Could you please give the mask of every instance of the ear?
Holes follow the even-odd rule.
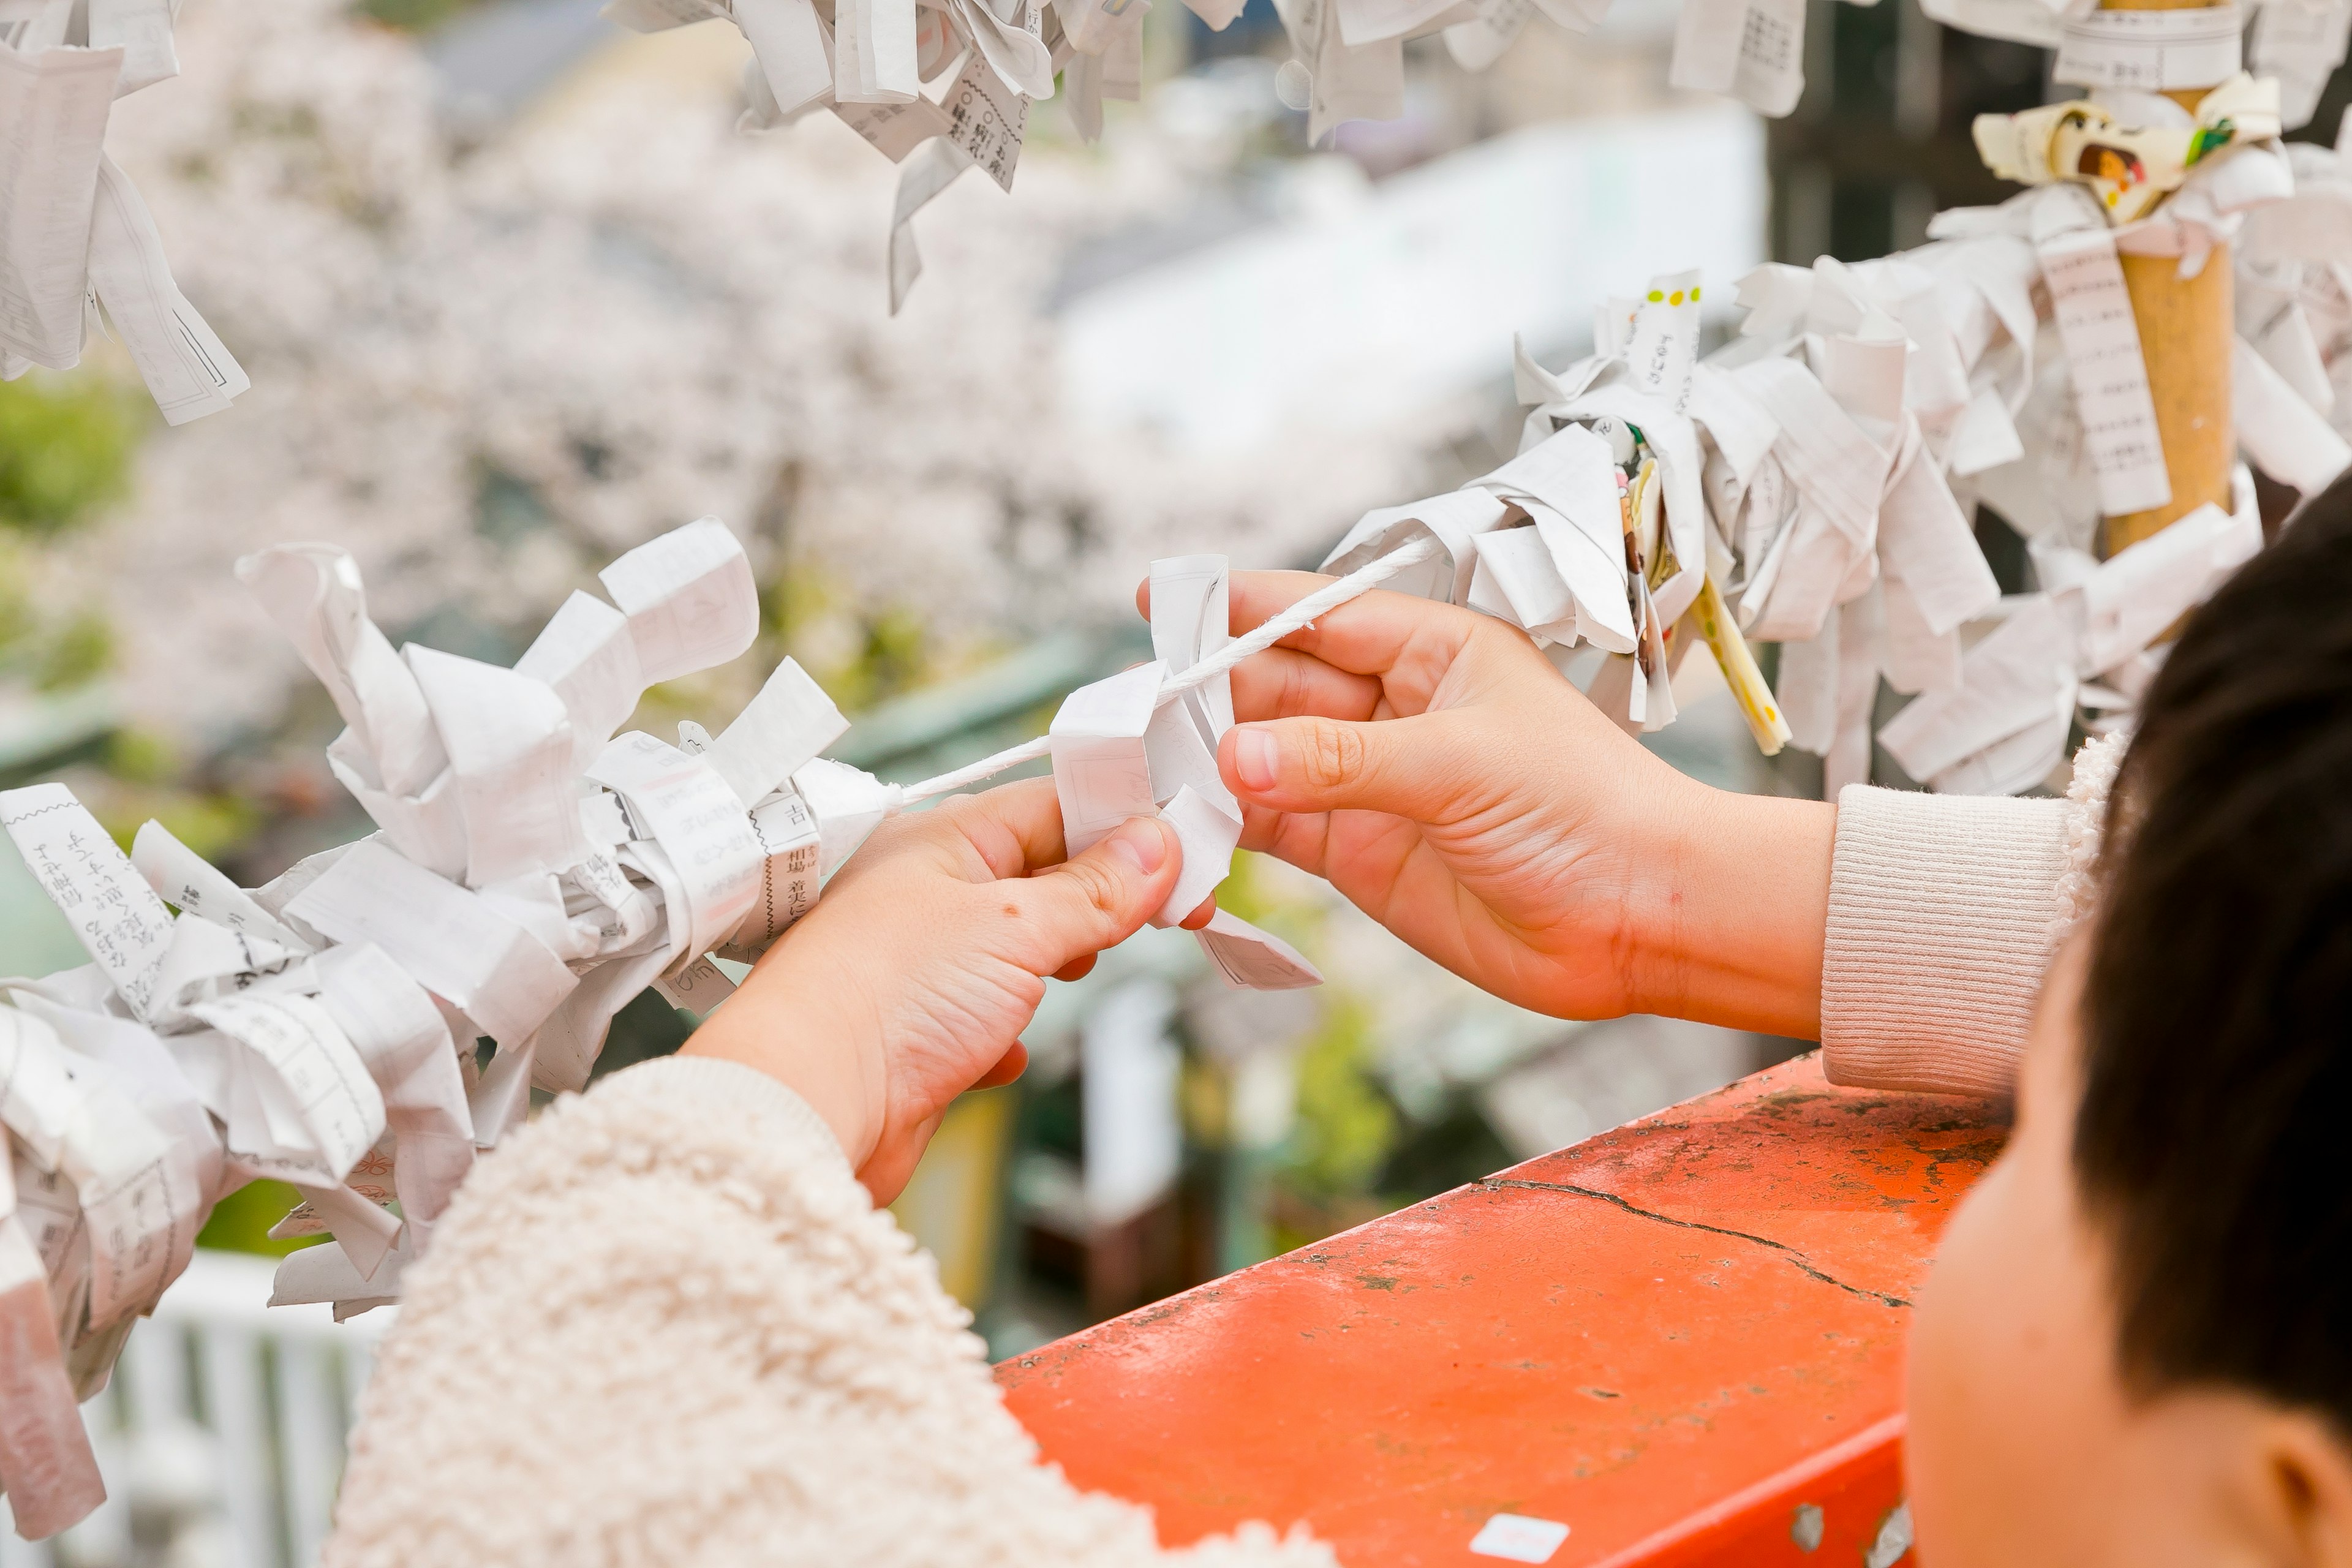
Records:
[[[2270,1546],[2269,1560],[2294,1568],[2352,1568],[2352,1451],[2329,1420],[2309,1411],[2275,1409],[2266,1412],[2257,1424],[2247,1497],[2256,1534]]]

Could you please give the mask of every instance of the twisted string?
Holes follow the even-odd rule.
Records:
[[[1200,687],[1333,610],[1371,590],[1408,568],[1432,559],[1441,548],[1435,537],[1424,535],[1311,594],[1161,684],[1155,708]],[[1048,756],[1051,738],[1042,735],[950,772],[905,787],[899,796],[902,806],[957,792],[1025,763]]]

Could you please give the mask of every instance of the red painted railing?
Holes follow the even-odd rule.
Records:
[[[1249,1519],[1308,1522],[1350,1566],[1494,1563],[1471,1543],[1498,1513],[1567,1525],[1553,1566],[1891,1563],[1900,1544],[1901,1373],[1910,1304],[1954,1204],[2002,1145],[2006,1120],[1994,1105],[1834,1089],[1810,1057],[1004,1363],[997,1371],[1013,1409],[1076,1482],[1152,1505],[1171,1545]]]

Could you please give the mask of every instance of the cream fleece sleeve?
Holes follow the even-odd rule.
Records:
[[[2060,932],[2088,908],[2105,802],[2126,742],[2117,736],[2089,742],[2075,758],[2073,784],[2065,800],[1948,796],[1850,785],[1839,796],[1822,976],[1822,1017],[1824,1068],[1832,1082],[1875,1088],[1978,1095],[2009,1094],[2047,960]]]
[[[1824,1067],[1832,1082],[1887,1089],[1989,1095],[2009,1092],[2050,947],[2056,884],[2065,866],[2064,805],[2059,801],[1933,795],[1856,785],[1840,792],[1823,960],[1822,1016]]]
[[[1330,1568],[1329,1551],[1299,1532],[1282,1542],[1262,1524],[1175,1554],[1157,1551],[1149,1510],[1070,1487],[1004,1408],[966,1313],[940,1290],[932,1264],[857,1185],[824,1125],[799,1098],[752,1069],[709,1059],[672,1059],[633,1068],[550,1109],[478,1166],[438,1226],[431,1253],[407,1274],[402,1313],[369,1386],[325,1561],[329,1568],[533,1568],[537,1565],[1131,1565],[1162,1559],[1208,1568]]]

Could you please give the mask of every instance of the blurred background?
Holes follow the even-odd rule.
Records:
[[[1433,37],[1410,47],[1405,118],[1349,124],[1320,152],[1274,89],[1287,47],[1268,0],[1218,34],[1171,2],[1149,16],[1143,101],[1112,106],[1101,144],[1082,145],[1056,103],[1035,112],[1013,193],[964,179],[916,220],[928,267],[902,315],[887,317],[883,253],[897,170],[829,115],[761,136],[737,133],[744,44],[723,22],[638,37],[598,16],[596,0],[190,0],[177,80],[122,102],[110,144],[153,205],[181,281],[246,363],[255,388],[227,413],[166,429],[121,362],[0,385],[0,773],[67,779],[119,833],[152,816],[248,885],[372,826],[324,769],[333,709],[232,579],[235,556],[277,540],[329,539],[354,551],[392,637],[507,663],[565,595],[620,550],[701,513],[726,518],[761,565],[765,632],[753,656],[649,694],[637,728],[724,722],[779,656],[795,655],[857,720],[839,755],[893,778],[919,777],[1039,730],[1060,697],[1146,648],[1131,591],[1154,555],[1221,549],[1243,565],[1313,564],[1361,510],[1451,489],[1513,451],[1512,334],[1553,364],[1586,351],[1594,307],[1663,271],[1700,267],[1730,327],[1728,284],[1764,258],[1863,258],[1916,242],[1937,206],[2000,195],[1966,143],[1970,115],[2042,100],[2040,53],[1944,32],[1906,0],[1818,9],[1805,105],[1785,123],[1665,88],[1672,0],[1620,0],[1590,37],[1536,25],[1488,74],[1463,73]],[[1318,993],[1228,993],[1181,933],[1144,933],[1077,985],[1053,984],[1024,1082],[960,1105],[899,1209],[1000,1357],[1600,1131],[1777,1060],[1793,1046],[1653,1019],[1570,1025],[1497,1005],[1416,957],[1307,878],[1247,857],[1223,901],[1300,944],[1332,977]],[[1810,790],[1801,770],[1768,771],[1706,659],[1688,661],[1687,717],[1652,740],[1677,765],[1729,788]],[[13,972],[41,973],[83,957],[17,866],[0,867],[0,945]],[[623,1017],[604,1070],[675,1047],[691,1023],[648,992]],[[225,1206],[206,1239],[259,1250],[289,1195],[255,1187]]]
[[[1513,452],[1512,334],[1553,365],[1585,352],[1595,306],[1663,271],[1701,268],[1724,333],[1737,278],[1762,259],[1863,258],[1918,243],[1938,207],[2001,198],[1968,142],[1970,118],[2048,99],[2044,54],[1942,30],[1907,0],[1812,5],[1803,103],[1782,122],[1665,89],[1673,0],[1619,0],[1590,37],[1537,25],[1485,76],[1459,71],[1433,37],[1408,47],[1406,117],[1347,125],[1319,152],[1274,90],[1286,47],[1268,0],[1215,35],[1171,0],[1149,15],[1142,101],[1110,105],[1101,144],[1081,145],[1057,102],[1034,112],[1013,193],[962,179],[916,220],[928,267],[901,316],[887,316],[884,252],[897,170],[827,114],[763,136],[737,133],[744,45],[723,22],[639,37],[599,18],[596,0],[187,0],[179,79],[118,105],[110,145],[152,205],[181,281],[253,377],[234,410],[168,430],[119,354],[0,386],[0,784],[62,777],[124,838],[151,815],[249,886],[371,826],[324,768],[334,710],[230,575],[238,553],[278,540],[333,540],[360,557],[377,620],[399,640],[509,662],[565,595],[621,550],[698,514],[722,516],[751,548],[762,581],[762,644],[733,667],[653,690],[635,727],[724,723],[779,656],[796,656],[857,721],[836,755],[899,780],[930,773],[1041,730],[1060,696],[1149,648],[1130,595],[1154,555],[1223,550],[1240,565],[1312,565],[1362,510],[1451,489]],[[999,1358],[1713,1088],[1801,1047],[1653,1018],[1569,1024],[1498,1005],[1422,961],[1306,877],[1245,856],[1220,901],[1297,942],[1331,979],[1313,993],[1229,993],[1182,933],[1144,931],[1079,984],[1052,984],[1022,1083],[960,1101],[898,1207]],[[206,1561],[307,1563],[325,1518],[300,1434],[348,1420],[360,1341],[320,1362],[194,1287],[179,1292],[194,1373],[133,1356],[114,1394],[219,1421],[238,1398],[270,1459],[230,1502],[239,1545]],[[1650,742],[1678,767],[1727,788],[1814,793],[1819,767],[1765,765],[1707,658],[1689,659],[1683,720]],[[0,963],[32,974],[83,961],[68,931],[0,846]],[[674,1048],[692,1023],[648,992],[622,1016],[604,1070]],[[291,1194],[256,1186],[221,1208],[205,1244],[257,1252]],[[68,1561],[163,1561],[100,1531]],[[204,1373],[221,1332],[251,1362]]]

